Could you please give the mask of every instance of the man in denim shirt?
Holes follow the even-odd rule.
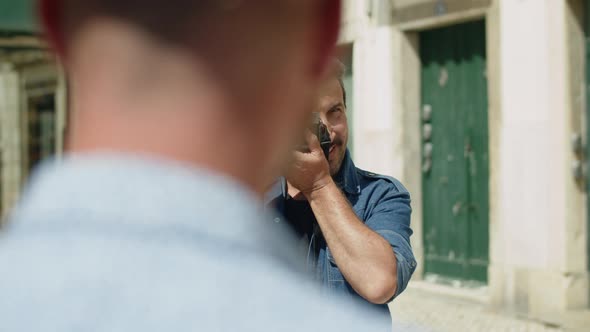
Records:
[[[320,97],[315,111],[319,112],[331,135],[332,144],[327,161],[319,145],[317,138],[309,133],[307,138],[311,153],[295,152],[294,161],[285,179],[280,182],[267,197],[302,239],[308,267],[322,283],[329,292],[349,295],[354,298],[361,298],[383,313],[389,314],[387,304],[405,289],[416,266],[410,243],[411,230],[410,225],[410,195],[404,186],[396,179],[356,168],[347,149],[348,129],[346,113],[345,92],[341,79],[344,67],[339,61],[335,61],[336,74],[321,91]]]

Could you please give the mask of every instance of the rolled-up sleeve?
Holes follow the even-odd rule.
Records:
[[[410,242],[410,237],[412,233],[410,226],[411,213],[410,196],[407,190],[399,190],[394,187],[383,195],[376,203],[365,222],[367,226],[379,234],[389,242],[393,250],[397,260],[397,290],[392,300],[404,291],[412,275],[416,268],[417,264],[413,254]]]

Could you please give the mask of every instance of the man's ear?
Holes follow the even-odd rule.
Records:
[[[321,0],[319,6],[320,6],[317,24],[317,35],[316,58],[313,70],[314,76],[321,76],[327,68],[334,54],[336,44],[339,36],[341,19],[341,8],[342,10],[341,0]]]
[[[38,15],[41,26],[46,39],[49,44],[59,56],[63,58],[65,54],[65,46],[64,35],[62,27],[62,5],[61,0],[38,0]]]

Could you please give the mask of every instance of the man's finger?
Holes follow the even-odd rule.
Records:
[[[309,130],[307,130],[305,134],[305,138],[308,145],[310,151],[313,152],[318,151],[322,151],[321,148],[319,141],[316,135],[315,135]]]
[[[306,156],[305,155],[309,153],[310,152],[304,152],[296,150],[294,150],[293,152],[292,150],[291,159],[294,160],[299,160]]]

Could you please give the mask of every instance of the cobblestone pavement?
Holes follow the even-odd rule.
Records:
[[[527,321],[491,311],[483,305],[465,300],[455,299],[448,296],[438,295],[432,292],[413,288],[409,288],[389,306],[395,321],[394,331],[414,330],[419,331],[446,332],[460,332],[464,331],[475,332],[484,331],[497,332],[563,332],[558,328],[546,326],[538,322]]]

